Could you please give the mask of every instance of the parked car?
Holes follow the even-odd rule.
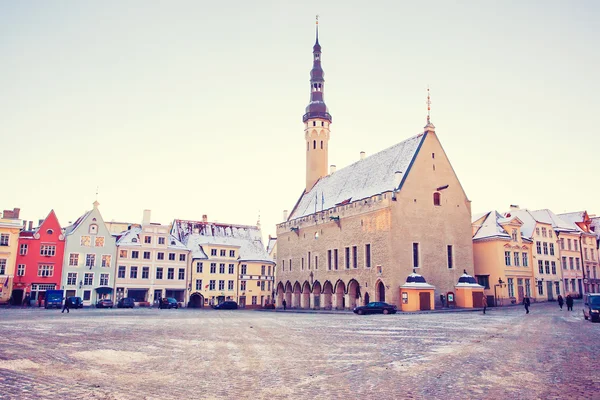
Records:
[[[117,304],[117,308],[134,308],[135,306],[135,299],[130,297],[127,297],[120,299]]]
[[[221,303],[212,307],[215,309],[237,309],[238,307],[237,303],[234,301],[225,301]]]
[[[72,308],[83,308],[83,302],[81,297],[71,296],[72,297],[68,297],[67,300],[69,303],[69,307]]]
[[[175,309],[179,308],[179,306],[177,300],[173,298],[165,298],[167,297],[163,298],[159,305],[159,309],[168,309],[175,308]]]
[[[63,304],[63,291],[61,290],[47,290],[45,294],[45,308],[48,309],[53,307],[58,308],[62,308]]]
[[[397,310],[396,306],[383,302],[371,302],[367,304],[368,305],[355,307],[353,311],[359,315],[379,313],[388,314],[395,314]]]
[[[592,323],[597,321],[600,322],[600,293],[596,293],[594,294],[584,294],[584,307],[583,309],[584,319],[587,320],[589,319]]]
[[[108,299],[100,299],[96,304],[96,308],[112,308],[114,304],[112,300]]]

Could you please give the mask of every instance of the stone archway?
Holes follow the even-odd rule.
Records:
[[[276,307],[281,308],[279,307],[283,307],[283,303],[284,295],[285,291],[284,286],[282,282],[279,282],[277,286],[276,293]]]
[[[323,289],[323,295],[322,308],[330,310],[331,308],[332,310],[332,304],[333,286],[330,281],[326,281],[324,284]]]
[[[310,289],[310,285],[308,281],[305,281],[302,287],[301,303],[300,306],[303,309],[309,309],[311,308],[310,303],[310,294],[311,290]]]
[[[367,305],[370,301],[370,297],[368,292],[367,291],[364,295],[364,300],[363,305]]]
[[[346,289],[344,282],[340,280],[339,279],[336,283],[335,290],[335,294],[334,299],[335,303],[334,305],[335,309],[341,310],[345,309],[345,287]]]
[[[202,308],[204,305],[204,297],[199,293],[195,293],[191,295],[188,303],[188,307],[191,308]]]
[[[292,298],[292,308],[300,308],[301,288],[300,284],[297,280],[294,285],[293,293]]]
[[[378,282],[376,285],[376,295],[377,301],[381,302],[385,302],[385,286],[383,282],[382,281],[378,281]]]
[[[287,280],[285,287],[284,300],[285,298],[286,303],[286,307],[291,307],[292,305],[292,297],[293,289],[291,283],[288,281]]]
[[[312,304],[314,309],[318,309],[322,308],[321,301],[321,285],[319,281],[315,281],[313,285],[312,296]]]
[[[347,290],[348,298],[348,306],[350,309],[354,309],[357,305],[361,296],[360,295],[360,290],[358,282],[356,280],[352,279],[348,284]]]

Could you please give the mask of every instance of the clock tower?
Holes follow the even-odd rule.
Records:
[[[332,119],[324,100],[324,73],[321,67],[321,48],[318,38],[318,17],[317,15],[316,26],[316,41],[313,47],[313,65],[310,75],[311,92],[310,93],[310,101],[303,116],[306,146],[306,192],[310,191],[316,182],[321,178],[327,175],[328,157],[328,144],[330,136],[330,126]]]

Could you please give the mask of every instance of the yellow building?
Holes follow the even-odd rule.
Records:
[[[496,211],[492,211],[475,217],[472,225],[473,231],[473,248],[475,276],[479,284],[485,288],[484,293],[487,297],[489,305],[508,305],[522,302],[525,295],[531,297],[531,286],[534,281],[532,266],[532,241],[522,235],[521,230],[523,223],[518,217],[505,217]]]
[[[5,210],[0,221],[0,304],[4,304],[8,303],[11,297],[18,246],[19,233],[22,227],[22,222],[19,218],[20,209],[16,208],[13,210]]]
[[[172,235],[185,244],[191,252],[191,286],[189,306],[197,308],[219,304],[228,300],[236,301],[240,308],[259,308],[272,302],[272,296],[275,265],[268,255],[262,243],[262,236],[259,226],[248,226],[207,222],[207,217],[203,215],[203,221],[193,221],[175,220],[171,231]]]

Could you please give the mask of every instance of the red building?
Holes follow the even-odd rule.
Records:
[[[65,242],[65,238],[53,209],[37,229],[33,230],[31,221],[28,229],[24,229],[19,236],[19,248],[17,257],[13,290],[12,294],[15,304],[21,304],[27,295],[36,304],[44,305],[45,294],[46,290],[60,289]]]

